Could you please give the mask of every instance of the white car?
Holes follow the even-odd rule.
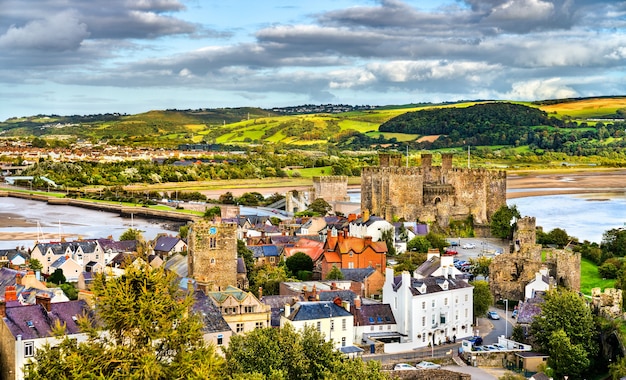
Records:
[[[476,247],[476,245],[472,243],[467,243],[462,246],[463,249],[475,249]]]
[[[406,363],[399,363],[394,366],[394,370],[417,370],[417,368],[413,366]]]
[[[415,366],[419,369],[440,369],[441,367],[441,365],[426,361],[423,361],[419,363]]]

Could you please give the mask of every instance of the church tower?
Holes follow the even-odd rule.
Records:
[[[237,286],[237,249],[236,224],[207,221],[199,221],[192,224],[189,231],[188,248],[188,276],[196,280],[198,287],[206,292],[222,290],[229,286]]]

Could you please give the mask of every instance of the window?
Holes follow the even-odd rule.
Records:
[[[349,254],[349,257],[353,257],[354,255],[355,254],[351,251]]]
[[[99,259],[99,255],[97,253],[95,256],[96,261],[97,260]]]
[[[469,301],[468,300],[468,294],[465,294],[465,302]]]
[[[245,306],[244,308],[244,312],[247,313],[254,313],[255,311],[255,307],[253,306]]]
[[[436,322],[436,321],[434,313],[432,316],[432,320],[431,321],[434,326]]]
[[[321,323],[319,320],[317,323],[317,331],[320,332],[321,332]]]
[[[210,237],[209,240],[209,248],[213,249],[217,248],[217,239],[214,237]]]
[[[238,333],[242,333],[244,330],[244,324],[242,323],[237,323],[236,326],[236,332]]]
[[[455,299],[455,303],[458,304],[458,296],[456,296]]]
[[[255,327],[257,329],[262,329],[264,326],[264,322],[256,322]]]
[[[448,304],[448,298],[446,298],[448,297],[444,298],[444,306],[447,306]]]
[[[272,264],[273,263],[275,262],[275,257],[270,257],[269,260]]]
[[[459,310],[455,311],[455,320],[457,320],[457,322],[459,318],[458,311]]]
[[[436,304],[436,302],[433,298],[432,303],[432,308],[435,308]]]
[[[346,345],[346,338],[344,337],[342,337],[342,344],[341,342],[342,347],[345,347]]]
[[[215,264],[216,261],[215,258],[211,258],[210,263],[211,264]]]
[[[424,315],[422,318],[422,326],[425,326],[426,324],[426,318]]]
[[[219,346],[223,345],[223,335],[221,334],[217,336],[217,345]]]
[[[446,322],[446,315],[444,314],[440,314],[440,322],[441,324],[445,324]]]
[[[349,262],[348,264],[348,268],[351,269],[355,268],[354,267],[354,263],[353,262]]]
[[[342,330],[345,331],[346,331],[347,326],[346,328],[346,326],[347,322],[345,318],[343,319],[342,320]]]
[[[24,357],[33,357],[34,355],[34,342],[24,342]]]
[[[426,308],[426,303],[424,300],[422,303],[422,309],[425,310]]]
[[[422,333],[422,342],[425,342],[426,336],[425,332],[423,335]]]
[[[334,331],[334,320],[332,319],[330,319],[330,331]]]

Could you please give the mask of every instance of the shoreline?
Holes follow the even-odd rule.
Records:
[[[582,194],[606,194],[615,196],[617,194],[626,195],[626,169],[613,169],[609,170],[585,170],[554,172],[544,173],[546,172],[512,173],[507,176],[507,200],[519,198],[551,195]],[[206,190],[201,192],[207,196],[217,198],[226,191],[230,191],[235,196],[240,196],[244,193],[256,191],[266,194],[281,193],[291,190],[306,190],[312,186],[297,187],[289,186],[287,187],[248,188],[240,188],[228,190]],[[36,222],[30,221],[14,213],[0,213],[0,228],[32,228],[37,226]],[[37,240],[37,232],[0,232],[0,241],[29,240]],[[45,238],[59,238],[58,234],[45,233],[41,235]],[[348,190],[360,189],[360,185],[349,185]],[[62,238],[77,236],[72,234],[64,234]]]

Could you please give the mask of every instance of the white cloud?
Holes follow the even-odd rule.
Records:
[[[20,27],[12,25],[4,35],[0,36],[0,47],[21,50],[55,50],[66,51],[78,49],[83,41],[88,38],[90,34],[85,23],[81,22],[78,14],[74,11],[66,11],[50,15],[45,19],[39,19],[31,21]]]
[[[552,78],[548,79],[537,79],[513,83],[511,91],[503,95],[509,99],[521,100],[538,99],[552,99],[576,97],[580,95],[573,89],[562,82],[561,78]]]

